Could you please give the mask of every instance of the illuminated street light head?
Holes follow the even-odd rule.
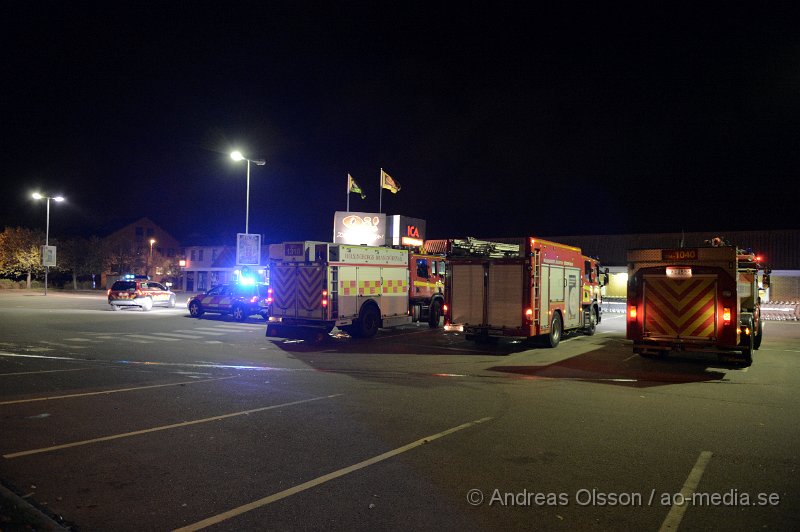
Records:
[[[61,202],[65,200],[66,199],[62,196],[57,196],[53,198],[52,199],[57,202]]]
[[[236,161],[240,161],[244,159],[244,157],[241,152],[237,150],[238,151],[233,151],[230,155],[232,159]]]
[[[32,195],[32,198],[38,200],[43,198],[44,196],[38,192],[34,192]]]

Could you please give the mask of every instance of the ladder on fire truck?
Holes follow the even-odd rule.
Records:
[[[468,256],[494,258],[506,258],[519,256],[520,250],[520,245],[514,244],[480,240],[472,237],[468,237],[465,239],[453,239],[451,247],[451,253],[455,256]]]
[[[541,302],[541,287],[540,270],[541,250],[537,249],[532,250],[533,262],[532,282],[533,284],[533,323],[538,327],[540,324]]]

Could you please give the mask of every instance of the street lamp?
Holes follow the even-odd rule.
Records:
[[[149,240],[150,246],[150,250],[148,260],[146,275],[149,277],[150,275],[150,266],[152,262],[153,249],[153,245],[156,243],[156,239],[152,238]]]
[[[250,184],[250,164],[251,162],[257,165],[262,166],[266,164],[265,160],[259,159],[253,159],[245,158],[239,150],[231,152],[230,156],[235,161],[247,160],[247,178],[246,201],[246,213],[245,234],[249,234],[249,206]]]
[[[44,195],[38,192],[32,194],[33,199],[39,200],[42,199],[46,199],[46,234],[45,253],[49,247],[49,230],[50,208],[50,201],[51,199],[57,202],[62,202],[65,198],[59,195],[53,197]],[[49,266],[47,262],[43,260],[45,263],[45,282],[44,295],[47,296],[48,280]]]

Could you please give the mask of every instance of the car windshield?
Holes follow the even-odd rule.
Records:
[[[135,290],[136,286],[136,283],[132,281],[116,281],[112,286],[112,290],[117,291]]]

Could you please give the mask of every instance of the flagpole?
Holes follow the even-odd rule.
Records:
[[[347,194],[346,192],[347,198],[347,207],[346,211],[350,213],[349,205],[349,201],[351,184],[350,182],[351,178],[349,174],[348,173],[347,184]]]
[[[383,179],[382,181],[383,171],[381,167],[379,177],[379,213],[382,213],[382,199]]]

